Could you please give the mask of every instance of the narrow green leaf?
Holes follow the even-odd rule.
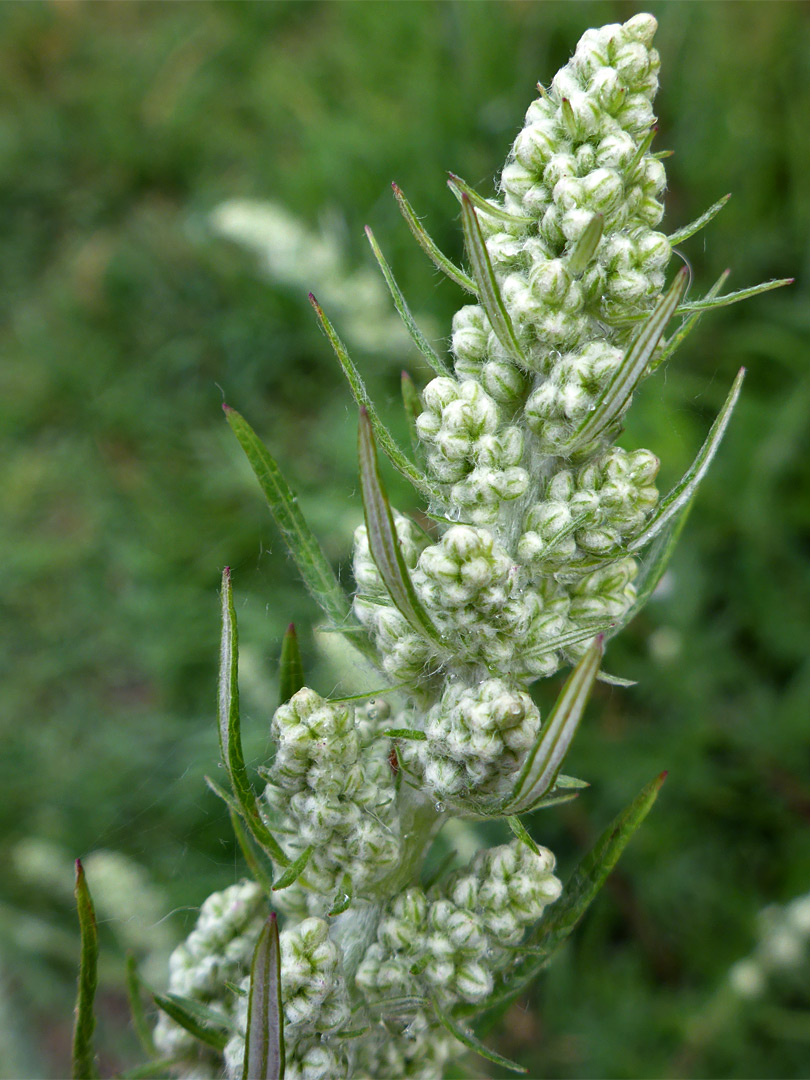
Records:
[[[274,892],[282,890],[294,884],[302,874],[314,850],[312,846],[308,846],[294,862],[289,866],[278,880],[274,883],[273,888]]]
[[[294,624],[290,623],[283,637],[279,668],[279,706],[287,703],[293,695],[305,685],[305,678],[298,640]]]
[[[229,809],[245,822],[257,844],[261,847],[267,856],[280,865],[285,867],[290,865],[290,860],[268,829],[259,815],[254,819],[247,816],[249,811],[210,777],[205,776],[204,780],[213,793],[225,802]]]
[[[633,157],[628,164],[623,170],[625,176],[632,177],[633,173],[644,157],[649,151],[653,141],[658,132],[658,128],[654,126],[645,136],[640,143]]]
[[[256,840],[270,856],[285,865],[287,861],[281,849],[265,825],[258,808],[255,793],[249,779],[242,750],[238,682],[238,636],[230,570],[227,566],[223,571],[221,596],[222,618],[218,696],[218,721],[221,755],[241,817],[245,820]]]
[[[708,224],[723,208],[731,197],[731,192],[721,198],[706,211],[695,220],[671,234],[668,238],[672,247],[676,246],[693,235]]]
[[[579,445],[587,444],[598,437],[621,414],[645,373],[657,345],[666,325],[673,314],[686,287],[689,271],[684,267],[678,273],[668,291],[661,299],[637,335],[593,410],[566,444],[565,449],[572,449]]]
[[[417,242],[438,269],[462,288],[472,294],[476,295],[476,286],[472,279],[443,254],[421,224],[412,207],[396,183],[391,184],[400,210]]]
[[[604,217],[600,212],[593,216],[574,246],[567,260],[568,269],[571,274],[577,277],[581,275],[590,263],[602,238],[604,227]]]
[[[448,186],[461,203],[463,195],[467,196],[472,204],[479,210],[491,217],[516,225],[530,225],[535,223],[535,219],[529,216],[513,214],[498,206],[491,203],[483,197],[462,179],[449,171]]]
[[[255,946],[251,969],[245,1049],[242,1080],[283,1080],[285,1069],[284,1026],[281,994],[280,946],[276,915],[272,912]]]
[[[792,278],[776,279],[720,296],[681,304],[676,310],[676,314],[717,309],[745,300],[771,290],[794,283]]]
[[[480,227],[475,210],[468,196],[464,193],[461,200],[462,210],[462,223],[467,253],[472,267],[480,302],[496,335],[506,351],[526,367],[525,356],[516,336],[510,315],[505,306]]]
[[[376,436],[383,451],[397,470],[418,490],[427,497],[432,499],[438,497],[438,492],[428,479],[405,455],[379,417],[358,371],[329,320],[313,295],[309,294],[310,302],[331,344],[346,377],[355,400],[359,407],[366,410]]]
[[[403,404],[407,420],[411,446],[414,453],[419,454],[422,449],[417,432],[416,421],[422,410],[420,399],[413,380],[405,370],[401,372],[401,389]]]
[[[369,545],[372,556],[387,590],[398,610],[418,632],[441,645],[441,638],[424,609],[415,591],[397,537],[392,513],[379,473],[374,435],[368,414],[361,407],[358,441],[361,486]]]
[[[601,670],[596,676],[596,680],[608,685],[620,688],[631,688],[638,685],[637,681],[613,675]]]
[[[434,372],[440,376],[452,376],[452,370],[446,362],[442,360],[428,342],[417,325],[402,293],[397,284],[389,265],[384,257],[370,228],[366,226],[365,231],[373,252],[378,263],[390,292],[396,309],[414,343]]]
[[[690,468],[679,483],[661,502],[657,510],[650,519],[644,532],[628,545],[628,551],[633,552],[638,551],[663,530],[692,500],[722,440],[739,396],[746,370],[742,367],[738,373],[723,407],[714,422],[704,443]]]
[[[483,1008],[488,1009],[507,1004],[522,994],[568,937],[593,901],[633,835],[649,812],[666,777],[665,771],[643,788],[637,797],[618,815],[577,867],[564,887],[560,899],[550,908],[527,939],[519,947],[520,960],[496,983],[496,989]],[[461,1015],[470,1016],[483,1011],[481,1006],[470,1005],[462,1008]]]
[[[701,316],[702,312],[698,311],[692,313],[683,322],[679,330],[663,343],[657,355],[651,363],[650,368],[651,373],[657,370],[661,365],[665,363],[691,332]],[[704,299],[710,299],[717,295],[730,274],[730,270],[726,269],[709,290]]]
[[[349,603],[321,547],[305,520],[298,506],[297,496],[292,492],[272,456],[247,422],[237,411],[225,405],[224,409],[228,421],[245,453],[268,503],[271,512],[304,581],[311,594],[333,624],[339,627],[350,616]]]
[[[260,886],[268,897],[272,891],[273,882],[272,875],[268,873],[262,865],[254,850],[250,836],[244,827],[240,816],[235,809],[229,806],[229,813],[232,829],[253,880]]]
[[[93,1038],[96,1022],[94,1010],[94,1000],[98,982],[98,932],[93,902],[86,880],[81,860],[77,859],[75,863],[76,878],[74,891],[80,928],[81,948],[74,1021],[72,1052],[72,1080],[93,1080],[97,1075]]]
[[[203,1018],[196,1007],[205,1008],[198,1003],[178,995],[153,993],[153,999],[156,1005],[180,1026],[196,1039],[221,1053],[229,1040],[228,1021],[224,1016],[213,1013],[213,1017]]]
[[[381,736],[392,738],[402,738],[417,741],[426,741],[427,735],[422,731],[415,729],[399,728],[389,729],[380,732]]]
[[[143,1006],[142,995],[144,988],[137,969],[137,962],[135,957],[130,951],[126,957],[126,980],[128,997],[133,1026],[144,1051],[149,1057],[154,1057],[157,1051],[153,1040],[151,1028],[147,1021]]]
[[[538,846],[526,829],[519,817],[515,816],[509,816],[506,820],[513,834],[535,854],[539,854],[539,850]]]
[[[583,915],[613,869],[627,844],[651,809],[667,776],[665,771],[644,787],[635,799],[619,814],[580,863],[565,886],[562,895],[539,925],[532,939],[533,944],[544,945],[550,953],[556,950],[569,935]]]
[[[561,106],[560,110],[562,119],[568,133],[572,140],[577,139],[579,132],[579,127],[569,99],[564,97],[561,100]]]
[[[352,883],[349,874],[344,874],[341,884],[342,895],[338,896],[333,906],[327,913],[329,917],[335,917],[347,910],[351,904],[352,898]]]
[[[543,727],[519,775],[512,794],[503,809],[508,813],[520,813],[529,808],[550,790],[559,772],[562,762],[579,725],[603,655],[603,636],[600,635],[578,663],[567,680],[548,720]]]
[[[691,501],[685,504],[669,521],[654,540],[643,560],[635,583],[636,589],[636,600],[621,619],[605,636],[609,639],[613,637],[632,621],[648,602],[664,574],[675,549],[691,509]]]
[[[434,998],[433,1003],[434,1012],[444,1028],[468,1049],[480,1056],[510,1071],[520,1074],[526,1074],[527,1070],[523,1067],[487,1047],[467,1028],[444,1011]]]

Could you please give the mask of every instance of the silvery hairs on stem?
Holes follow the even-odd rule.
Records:
[[[478,1041],[465,1021],[521,993],[572,929],[654,800],[663,778],[657,778],[618,816],[563,889],[553,855],[530,839],[519,815],[577,795],[584,783],[559,771],[597,676],[605,642],[637,612],[659,581],[692,498],[725,431],[743,379],[741,371],[690,470],[663,499],[654,485],[659,462],[651,451],[614,445],[635,390],[681,343],[704,311],[784,283],[777,281],[721,296],[725,276],[700,300],[686,303],[687,270],[665,279],[673,247],[707,223],[726,201],[670,236],[661,231],[666,153],[652,151],[659,58],[652,44],[656,20],[643,14],[584,34],[571,60],[531,104],[500,176],[497,198],[485,199],[454,174],[448,184],[460,203],[468,270],[441,254],[398,187],[394,196],[417,240],[437,266],[471,296],[453,320],[452,363],[435,352],[417,326],[370,229],[369,240],[405,326],[435,375],[419,395],[407,375],[402,384],[415,455],[405,455],[381,420],[355,366],[319,303],[310,298],[360,407],[359,458],[365,518],[354,541],[355,596],[348,600],[271,455],[238,412],[225,408],[306,583],[326,614],[327,624],[373,672],[379,692],[331,701],[306,686],[292,627],[282,650],[280,703],[270,722],[275,757],[259,772],[266,786],[255,796],[239,743],[236,628],[229,571],[224,574],[219,738],[231,792],[221,791],[255,882],[239,884],[205,901],[197,927],[171,958],[169,991],[154,1039],[172,1074],[188,1077],[286,1076],[290,1080],[441,1076],[445,1064],[468,1049],[522,1072]],[[505,818],[515,837],[430,880],[422,876],[425,854],[450,815],[471,819]],[[390,507],[378,467],[377,446],[425,499],[429,530]],[[553,712],[543,720],[528,687],[573,664]],[[280,936],[267,921],[267,898],[286,916]]]

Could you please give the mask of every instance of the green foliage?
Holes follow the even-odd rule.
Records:
[[[361,519],[353,444],[354,412],[304,298],[260,281],[248,256],[208,236],[204,217],[219,201],[241,194],[275,199],[314,226],[323,210],[345,213],[348,254],[355,266],[367,259],[361,227],[368,218],[414,311],[431,310],[444,334],[463,294],[435,274],[400,217],[387,185],[396,176],[443,250],[461,260],[460,232],[442,174],[454,167],[483,193],[537,77],[557,68],[584,27],[628,15],[620,4],[479,4],[371,4],[7,5],[0,14],[4,111],[0,173],[2,350],[2,556],[3,832],[10,846],[36,835],[78,852],[111,845],[140,859],[179,909],[233,880],[235,851],[222,846],[227,811],[200,791],[201,774],[216,754],[213,714],[219,573],[227,561],[239,572],[245,755],[249,765],[265,745],[265,706],[276,694],[275,656],[286,625],[295,619],[312,682],[319,683],[307,628],[319,618],[290,564],[219,410],[221,394],[262,424],[333,567],[346,560],[352,527]],[[643,389],[627,424],[627,445],[648,445],[667,462],[666,490],[684,473],[742,363],[750,372],[728,437],[701,489],[684,537],[650,606],[610,647],[609,668],[640,680],[635,690],[596,687],[591,731],[573,747],[570,769],[600,780],[580,799],[526,821],[534,835],[561,853],[562,869],[654,770],[671,770],[666,798],[627,851],[625,866],[533,993],[531,1012],[509,1012],[500,1049],[539,1076],[660,1075],[673,1068],[688,1029],[733,961],[750,950],[756,910],[807,889],[810,873],[806,731],[810,501],[807,285],[700,316],[701,329]],[[805,270],[810,205],[808,27],[801,4],[654,5],[665,72],[658,142],[673,150],[665,227],[673,233],[730,189],[735,197],[709,227],[682,247],[703,290],[731,264],[740,285]],[[0,898],[0,940],[22,1035],[71,1012],[75,920],[69,894],[34,888],[12,861]],[[807,1045],[758,1019],[753,1007],[694,1051],[680,1075],[804,1075]],[[372,393],[397,425],[400,362],[383,353],[365,365]],[[65,1075],[64,1037],[26,1040],[32,1076]],[[112,1022],[105,1051],[122,1068],[138,1059],[135,1040]],[[102,1008],[124,985],[123,961],[100,970]],[[414,505],[409,487],[392,483],[391,498],[403,509]],[[420,386],[430,374],[414,350],[412,373]]]

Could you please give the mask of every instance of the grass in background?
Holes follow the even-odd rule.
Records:
[[[412,305],[446,327],[463,296],[436,276],[398,216],[389,188],[396,178],[445,251],[461,255],[457,205],[443,183],[448,168],[486,191],[538,80],[552,76],[587,26],[629,17],[639,7],[625,3],[267,3],[185,5],[42,3],[0,9],[0,439],[0,558],[4,569],[0,616],[1,830],[10,868],[0,885],[0,1021],[12,1075],[62,1075],[66,1066],[77,933],[67,894],[19,858],[21,842],[48,842],[56,860],[107,847],[137,860],[171,909],[195,904],[242,873],[223,814],[201,781],[217,756],[213,713],[220,567],[233,566],[243,640],[248,752],[263,752],[280,633],[291,618],[305,631],[316,614],[300,589],[219,408],[223,393],[273,446],[331,556],[346,565],[351,531],[362,515],[356,491],[355,413],[305,298],[261,281],[249,256],[210,235],[206,216],[221,201],[239,196],[272,198],[315,227],[323,213],[343,216],[349,263],[370,265],[361,226],[371,224]],[[580,934],[537,988],[530,1011],[510,1012],[502,1047],[538,1076],[804,1075],[808,1046],[751,1011],[684,1058],[688,1028],[732,962],[751,948],[757,909],[810,888],[810,753],[807,742],[810,491],[810,319],[807,298],[810,222],[810,31],[806,6],[778,3],[655,4],[663,63],[658,147],[673,148],[666,226],[676,229],[729,190],[735,197],[707,231],[683,246],[703,287],[732,265],[730,288],[795,273],[794,288],[707,317],[673,366],[645,387],[624,444],[651,446],[665,461],[664,487],[686,468],[740,363],[750,367],[743,400],[688,525],[666,591],[610,649],[610,670],[641,681],[633,691],[602,688],[574,750],[573,771],[594,783],[580,802],[535,816],[533,829],[568,864],[636,788],[657,771],[671,770],[662,799]],[[131,1057],[120,993],[122,966],[108,925],[105,1021],[109,1069]],[[358,356],[376,396],[398,417],[399,357]],[[406,510],[412,497],[391,478],[392,496]]]

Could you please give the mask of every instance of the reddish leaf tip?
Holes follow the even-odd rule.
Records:
[[[222,402],[222,407],[223,411],[227,414],[234,411],[232,407],[227,404],[226,402]]]
[[[659,786],[662,785],[667,778],[670,770],[664,770],[659,774],[658,779]]]
[[[412,378],[407,371],[403,369],[401,372],[401,378],[403,381],[407,380],[413,382]]]
[[[400,194],[402,192],[401,191],[396,181],[392,181],[391,184],[393,190],[396,194]]]
[[[368,416],[368,410],[364,405],[360,405],[359,411],[361,416],[364,420],[368,421],[369,417]]]
[[[287,632],[288,634],[294,637],[297,636],[295,626],[293,622],[288,625]]]
[[[75,870],[77,875],[82,875],[84,871],[83,870],[83,866],[82,862],[80,858],[75,858]]]

